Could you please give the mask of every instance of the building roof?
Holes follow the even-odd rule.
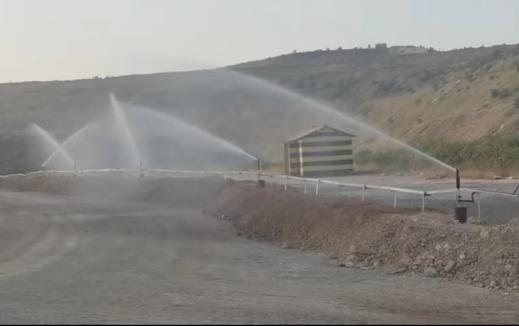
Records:
[[[306,131],[294,137],[288,139],[288,141],[296,141],[306,137],[308,137],[315,133],[317,133],[321,131],[329,131],[348,137],[355,137],[355,135],[346,132],[329,126],[328,125],[324,125],[322,126],[316,127]]]

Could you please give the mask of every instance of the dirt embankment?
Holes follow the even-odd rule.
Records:
[[[289,191],[285,192],[278,187],[258,188],[252,183],[236,183],[226,188],[207,209],[209,213],[233,223],[240,234],[253,238],[269,240],[281,243],[284,247],[317,249],[328,252],[336,265],[346,267],[374,267],[387,265],[393,273],[416,272],[433,277],[442,277],[459,280],[481,287],[510,291],[519,289],[519,224],[511,223],[497,226],[467,225],[456,224],[451,217],[435,212],[421,212],[409,209],[395,209],[349,199],[317,197]]]

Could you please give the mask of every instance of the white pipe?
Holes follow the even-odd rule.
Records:
[[[362,190],[362,201],[366,201],[366,190],[371,189],[384,190],[394,192],[394,196],[398,192],[422,195],[422,210],[425,210],[425,206],[426,196],[456,192],[459,190],[454,188],[429,191],[420,191],[411,189],[372,185],[364,184],[346,183],[342,183],[330,180],[325,180],[310,178],[306,178],[284,175],[277,175],[260,172],[262,173],[246,171],[230,171],[226,172],[216,171],[173,170],[169,169],[145,169],[151,173],[162,173],[170,175],[178,174],[183,175],[195,174],[196,175],[219,175],[227,179],[232,175],[238,175],[263,176],[273,178],[284,178],[284,189],[287,190],[289,179],[297,180],[305,182],[305,194],[307,190],[306,182],[316,182],[316,192],[318,195],[318,183],[335,185],[343,188],[343,194],[346,187],[359,188]],[[18,176],[33,175],[63,175],[70,174],[85,175],[91,173],[127,173],[142,172],[144,169],[113,169],[108,168],[104,169],[85,169],[81,170],[77,169],[67,170],[45,170],[33,171],[26,174],[21,174],[1,175],[0,178],[6,178]],[[519,196],[511,194],[470,188],[461,188],[462,191],[474,192],[478,194],[478,217],[480,217],[480,194],[485,193],[502,196],[518,198]]]
[[[383,186],[370,185],[366,185],[367,189],[385,190],[397,192],[407,193],[416,194],[420,194],[420,195],[424,192],[422,191],[415,190],[402,188]]]

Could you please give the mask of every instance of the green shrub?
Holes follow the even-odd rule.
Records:
[[[447,140],[441,140],[431,141],[418,147],[426,153],[450,165],[457,167],[469,166],[484,170],[495,169],[519,169],[519,135],[511,134],[509,135],[498,135],[490,136],[471,142],[466,143]],[[403,149],[388,149],[380,151],[361,150],[355,153],[355,163],[360,165],[369,164],[373,164],[382,171],[405,171],[430,166],[431,162],[424,158],[407,150]]]
[[[468,165],[483,169],[500,169],[519,168],[519,135],[512,134],[510,135],[499,135],[489,136],[479,140],[467,143],[438,141],[427,144],[424,148],[429,153],[442,161],[455,166]]]
[[[404,171],[416,168],[424,163],[422,158],[405,149],[389,149],[374,152],[368,149],[357,151],[354,158],[355,164],[361,165],[372,164],[382,171]]]
[[[511,95],[512,95],[513,92],[509,89],[508,88],[504,88],[502,89],[493,89],[490,91],[491,97],[496,98],[505,98]]]

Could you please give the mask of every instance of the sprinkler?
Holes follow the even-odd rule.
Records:
[[[472,203],[472,204],[476,203],[475,195],[479,193],[473,191],[471,194],[470,199],[463,199],[461,194],[460,177],[459,169],[456,169],[456,187],[458,191],[455,212],[455,219],[461,223],[466,223],[467,219],[467,207],[460,205],[463,203]],[[480,218],[479,205],[478,207],[478,221]],[[479,198],[478,200],[478,206],[479,204]]]
[[[460,173],[459,169],[456,169],[456,187],[458,190],[459,191],[461,187],[460,186]]]
[[[456,169],[456,184],[457,194],[455,212],[455,220],[456,220],[461,223],[465,223],[467,219],[467,207],[461,205],[462,202],[465,202],[462,200],[461,191],[461,186],[460,173],[459,169]]]
[[[261,161],[258,157],[257,160],[257,179],[258,187],[265,187],[265,180],[262,180],[261,177]]]
[[[455,219],[461,223],[466,223],[467,219],[467,207],[463,206],[462,207],[462,203],[476,203],[475,198],[476,192],[472,192],[471,195],[470,199],[463,199],[461,193],[461,186],[460,173],[459,169],[456,169],[456,181],[457,197],[455,211]]]
[[[139,177],[141,178],[145,177],[144,176],[143,166],[142,159],[139,162],[139,172],[140,170]]]

